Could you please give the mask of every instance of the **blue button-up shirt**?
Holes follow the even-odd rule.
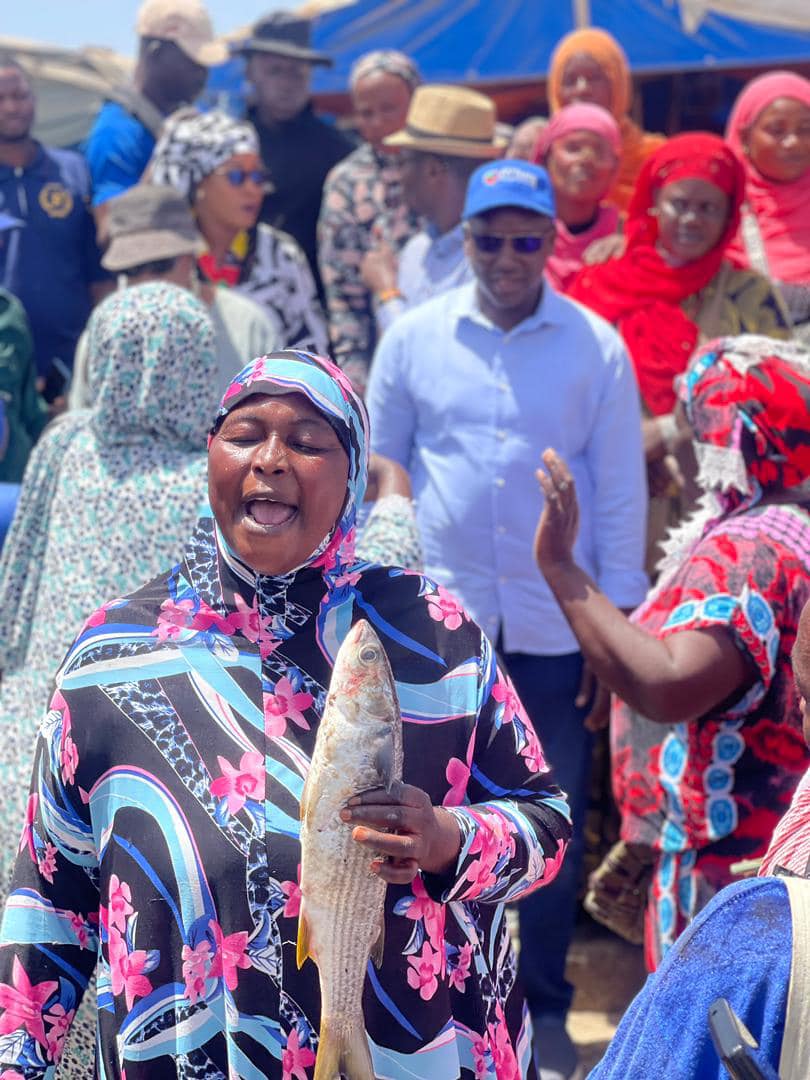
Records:
[[[632,607],[643,599],[647,583],[643,565],[646,524],[646,487],[639,403],[634,374],[620,337],[604,320],[546,286],[536,312],[508,332],[496,327],[479,309],[474,281],[409,311],[386,332],[375,357],[368,394],[373,449],[397,460],[411,471],[427,572],[454,591],[491,638],[502,628],[505,650],[555,656],[577,650],[577,642],[535,563],[531,544],[543,500],[535,474],[543,449],[553,447],[567,460],[575,480],[580,506],[580,527],[575,556],[617,606]]]
[[[438,234],[435,229],[429,226],[419,232],[409,240],[400,254],[398,268],[398,288],[403,297],[393,298],[377,308],[377,321],[380,334],[406,311],[471,279],[472,271],[465,256],[463,230],[460,222],[456,227],[443,234]]]

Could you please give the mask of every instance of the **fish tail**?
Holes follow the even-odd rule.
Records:
[[[323,1018],[321,1027],[313,1080],[337,1080],[341,1075],[351,1080],[375,1080],[374,1073],[365,1030],[360,1023],[351,1027],[336,1024],[328,1018]]]

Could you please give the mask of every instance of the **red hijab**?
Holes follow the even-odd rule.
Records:
[[[584,268],[567,293],[613,323],[623,336],[633,361],[643,401],[655,416],[671,411],[675,404],[674,377],[683,372],[698,340],[698,326],[682,312],[681,303],[707,286],[720,269],[726,247],[737,230],[744,193],[744,171],[731,150],[720,137],[706,133],[690,133],[674,137],[648,158],[641,169],[626,222],[627,248],[623,255],[599,266]],[[717,244],[702,257],[677,267],[668,264],[655,247],[658,234],[657,217],[652,213],[659,190],[668,184],[683,179],[701,179],[712,183],[730,198],[729,222]]]

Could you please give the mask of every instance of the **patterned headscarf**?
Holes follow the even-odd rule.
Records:
[[[33,450],[14,520],[0,559],[0,665],[7,674],[22,666],[41,674],[35,690],[41,697],[25,701],[29,719],[42,709],[50,673],[82,621],[97,605],[146,581],[180,555],[186,538],[205,503],[205,437],[216,402],[217,369],[211,321],[203,305],[186,290],[164,282],[134,286],[110,296],[93,311],[90,328],[90,382],[95,401],[91,408],[71,411],[50,425]]]
[[[418,67],[414,61],[405,54],[396,50],[385,49],[370,52],[360,57],[352,66],[349,77],[350,90],[353,91],[360,80],[371,75],[380,73],[394,75],[404,80],[413,91],[422,81],[422,77]]]
[[[677,387],[693,430],[699,467],[699,483],[707,490],[734,491],[747,498],[769,491],[789,491],[800,487],[810,479],[810,350],[797,343],[786,343],[752,334],[719,339],[698,350]]]
[[[213,326],[205,306],[186,290],[163,283],[148,283],[114,293],[95,309],[88,327],[90,385],[97,387],[91,425],[99,444],[114,444],[124,439],[148,439],[190,450],[203,449],[216,394],[216,379],[211,380],[211,371],[216,369]]]
[[[302,565],[320,567],[329,572],[354,561],[355,517],[365,494],[368,471],[369,423],[365,405],[343,372],[329,360],[303,351],[285,350],[255,359],[239,372],[225,392],[209,438],[213,437],[226,415],[247,398],[256,395],[275,396],[298,393],[306,397],[335,430],[349,458],[349,469],[347,495],[340,518],[332,531]]]
[[[192,108],[183,107],[166,119],[146,172],[151,183],[172,187],[191,201],[196,187],[208,176],[236,155],[248,153],[259,154],[259,140],[254,127],[246,120],[236,120],[218,109],[203,114]]]

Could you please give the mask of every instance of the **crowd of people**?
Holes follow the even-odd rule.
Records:
[[[690,995],[704,957],[790,917],[796,888],[774,875],[810,872],[810,81],[783,70],[754,78],[731,109],[725,137],[697,130],[664,137],[634,121],[631,72],[619,43],[602,30],[577,30],[560,41],[549,66],[548,116],[501,124],[493,100],[475,89],[423,82],[417,64],[395,50],[360,57],[349,77],[356,137],[317,116],[309,99],[312,68],[329,63],[301,15],[274,10],[235,48],[243,55],[253,98],[245,116],[194,107],[209,67],[225,59],[201,0],[144,0],[138,16],[138,66],[102,108],[80,152],[43,146],[32,135],[36,101],[25,68],[0,55],[0,1077],[308,1077],[315,1065],[320,1001],[313,966],[297,967],[298,809],[338,645],[359,618],[369,619],[387,649],[405,724],[403,785],[351,810],[355,837],[388,883],[382,963],[369,970],[363,1009],[375,1074],[398,1080],[570,1080],[583,1074],[567,1026],[566,962],[582,895],[598,921],[643,949],[652,976],[618,1031],[595,1077],[721,1076],[706,1024],[689,1048],[657,1033]],[[789,952],[740,981],[734,964],[705,962],[713,977],[694,1000],[727,996],[774,1064],[802,1060],[787,1033]],[[607,733],[618,830],[586,880],[584,864],[592,766]],[[517,904],[519,955],[513,952],[505,907]]]

